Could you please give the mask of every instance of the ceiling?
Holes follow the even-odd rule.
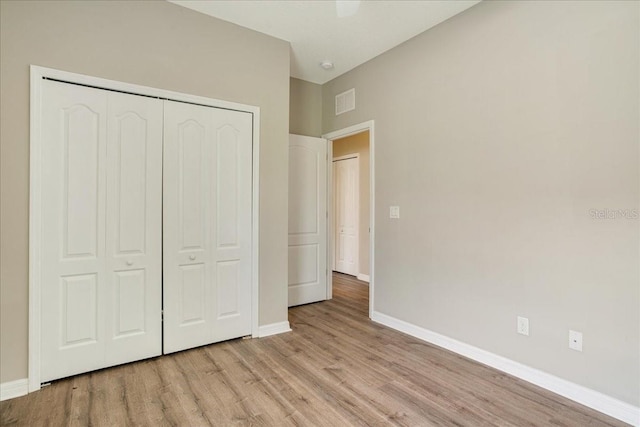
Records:
[[[174,3],[286,41],[291,42],[291,76],[318,84],[327,82],[478,3],[481,0],[446,0],[442,1],[428,0],[363,0],[355,16],[337,18],[336,2],[329,0],[279,0],[246,0],[242,1],[216,0],[168,0]],[[333,69],[327,70],[320,67],[322,61],[333,62]]]

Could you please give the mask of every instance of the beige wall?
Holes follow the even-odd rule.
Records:
[[[639,110],[640,2],[571,1],[567,2],[483,2],[323,86],[323,132],[327,132],[375,119],[376,192],[375,310],[558,376],[635,405],[640,405],[640,334],[639,219],[593,219],[589,209],[639,209]],[[357,110],[336,117],[333,113],[335,94],[356,87]],[[580,353],[568,349],[568,329],[584,332],[584,351]],[[516,334],[516,315],[529,317],[531,332],[529,337]],[[388,219],[389,204],[401,206],[400,220]]]
[[[369,275],[369,253],[370,247],[369,232],[370,214],[369,210],[370,198],[369,190],[370,184],[370,169],[369,165],[370,161],[369,148],[369,131],[365,131],[345,138],[339,139],[333,141],[333,157],[335,158],[351,154],[359,154],[359,261],[359,274]]]
[[[317,84],[294,78],[290,78],[290,104],[289,117],[290,133],[316,137],[320,137],[322,133],[322,86]]]
[[[1,182],[0,357],[1,383],[27,377],[28,289],[29,65],[33,64],[132,83],[253,105],[261,106],[260,199],[260,325],[287,320],[287,194],[280,189],[287,187],[288,161],[289,43],[215,19],[163,1],[107,2],[53,1],[1,1],[0,6],[0,50]]]

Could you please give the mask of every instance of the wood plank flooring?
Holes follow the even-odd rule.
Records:
[[[334,274],[334,300],[296,307],[288,311],[293,332],[260,339],[230,341],[56,381],[36,393],[0,403],[0,425],[41,426],[229,426],[240,425],[281,426],[490,426],[619,426],[623,423],[508,375],[372,322],[368,320],[368,286],[350,276]]]

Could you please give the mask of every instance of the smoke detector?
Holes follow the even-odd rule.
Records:
[[[323,61],[319,64],[321,68],[322,68],[325,70],[330,70],[334,68],[334,66],[333,62],[326,60],[324,61]]]

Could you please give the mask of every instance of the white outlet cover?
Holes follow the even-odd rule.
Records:
[[[517,332],[520,334],[528,336],[529,334],[529,319],[524,317],[518,316],[517,319]]]
[[[583,338],[582,333],[577,331],[570,330],[569,333],[569,348],[573,349],[574,350],[582,352]]]
[[[393,219],[397,219],[400,218],[400,210],[399,206],[390,206],[389,217]]]

